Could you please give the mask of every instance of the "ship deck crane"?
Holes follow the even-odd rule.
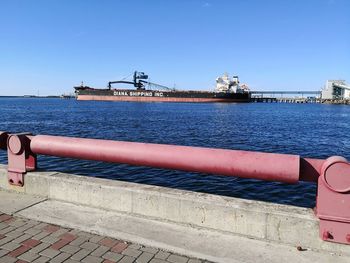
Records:
[[[112,81],[108,82],[108,89],[111,89],[113,83],[114,84],[120,83],[125,84],[130,84],[137,88],[137,90],[145,90],[145,85],[154,86],[161,89],[166,90],[175,90],[163,85],[162,85],[148,81],[145,81],[148,79],[148,75],[147,75],[143,72],[141,72],[135,71],[133,75],[133,81],[124,81],[126,80]]]
[[[150,86],[153,86],[158,88],[164,90],[174,91],[175,90],[174,88],[170,88],[166,86],[151,82],[147,81],[142,81],[142,80],[139,82],[146,84]]]

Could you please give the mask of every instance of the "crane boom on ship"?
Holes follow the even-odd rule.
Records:
[[[137,88],[137,90],[145,90],[145,84],[151,86],[152,86],[165,90],[175,90],[163,85],[162,85],[148,81],[145,81],[148,79],[148,75],[147,75],[143,72],[134,71],[133,77],[133,81],[124,81],[126,80],[112,81],[108,82],[108,89],[110,89],[112,88],[112,84],[122,83],[123,84],[130,84]]]

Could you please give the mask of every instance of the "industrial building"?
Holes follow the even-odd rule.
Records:
[[[326,83],[325,87],[321,92],[321,96],[322,100],[350,100],[350,85],[346,84],[345,80],[327,80]]]

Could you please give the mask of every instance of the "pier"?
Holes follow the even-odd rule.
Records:
[[[49,258],[64,254],[72,259],[84,248],[72,242],[80,236],[76,233],[92,233],[96,240],[108,239],[117,240],[115,244],[125,244],[119,252],[91,244],[85,245],[102,251],[100,257],[94,256],[94,249],[87,253],[85,262],[107,260],[109,253],[116,253],[114,260],[105,262],[201,262],[207,260],[214,262],[255,262],[260,261],[279,262],[283,258],[298,262],[346,262],[350,259],[349,184],[347,177],[350,171],[350,164],[343,157],[331,157],[325,160],[305,158],[295,155],[253,152],[181,146],[64,137],[0,132],[0,147],[8,152],[8,166],[0,166],[0,204],[1,218],[15,222],[23,220],[29,224],[49,224],[59,231],[49,251],[36,254]],[[313,182],[318,185],[317,206],[315,210],[285,205],[240,199],[147,185],[52,172],[37,171],[37,158],[38,154],[53,156],[105,161],[214,174],[225,176],[234,176],[292,183],[303,181]],[[19,226],[15,227],[5,223],[0,225],[11,232],[0,232],[0,240],[9,240],[2,252],[7,259],[21,252],[12,252],[21,247],[23,251],[30,246],[15,242],[7,233],[23,235],[29,239],[39,231],[31,230],[32,236]],[[136,260],[144,251],[144,247],[153,252],[146,261]],[[160,251],[168,253],[166,259],[160,259],[155,256]],[[45,243],[34,238],[25,244]],[[63,231],[72,233],[65,237]],[[63,249],[62,243],[69,246]],[[130,244],[130,250],[124,251]]]
[[[260,102],[269,103],[273,102],[286,103],[322,103],[322,100],[320,99],[321,93],[321,91],[252,91],[251,94],[251,102]]]
[[[350,100],[347,96],[346,98],[340,97],[338,98],[334,97],[321,97],[322,91],[251,91],[251,102],[260,103],[312,103],[333,104],[350,105]]]

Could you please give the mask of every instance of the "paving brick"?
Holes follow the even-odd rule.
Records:
[[[12,257],[19,257],[17,256],[21,255],[29,250],[31,248],[21,245],[20,247],[10,252],[9,255]]]
[[[1,215],[0,216],[0,222],[2,222],[6,221],[13,218],[12,217],[12,216],[4,214],[3,214]]]
[[[63,262],[68,259],[71,255],[72,254],[65,253],[61,253],[54,258],[50,260],[50,263],[59,263]]]
[[[197,259],[189,259],[184,256],[176,255],[150,247],[143,247],[137,244],[132,244],[114,239],[80,231],[63,228],[55,225],[51,225],[32,220],[21,219],[12,217],[0,223],[0,263],[12,262],[21,263],[29,262],[34,263],[41,263],[45,262],[56,263],[129,263],[133,262],[140,263],[202,263],[202,261]],[[4,215],[0,211],[0,216]]]
[[[33,226],[33,228],[36,224],[37,225],[41,223],[40,221],[32,220],[27,220],[27,224]]]
[[[15,238],[19,237],[23,235],[23,232],[19,232],[19,231],[18,231],[15,230],[11,231],[7,233],[6,232],[6,236],[14,237]]]
[[[32,236],[34,236],[42,232],[41,231],[40,229],[30,228],[31,229],[27,229],[27,230],[23,232],[27,234],[28,234]]]
[[[49,261],[51,259],[43,256],[42,256],[38,258],[31,263],[45,263]]]
[[[91,242],[86,242],[84,243],[79,247],[92,251],[99,247],[100,246],[96,244]]]
[[[19,259],[29,262],[31,262],[40,257],[41,256],[35,253],[31,253],[29,250],[28,252],[24,253],[18,257]]]
[[[128,248],[123,251],[122,254],[125,255],[130,256],[136,258],[142,253],[140,250],[133,249],[128,247]]]
[[[151,260],[150,263],[168,263],[170,262],[161,259],[157,259],[155,258]]]
[[[14,228],[16,227],[9,226],[5,228],[4,227],[1,231],[0,229],[0,234],[6,234],[16,229]]]
[[[143,252],[136,260],[137,263],[148,263],[154,256],[155,255],[147,252]]]
[[[49,258],[53,258],[57,256],[60,252],[60,251],[50,248],[48,248],[38,253],[42,256],[44,256]]]
[[[13,218],[11,218],[5,221],[3,221],[4,223],[9,224],[10,224],[16,220]]]
[[[80,250],[80,247],[69,245],[65,245],[67,246],[62,247],[60,250],[67,253],[72,254],[70,255],[74,254]]]
[[[43,231],[38,234],[32,237],[32,239],[39,240],[43,239],[44,238],[50,234],[51,233]]]
[[[79,251],[73,255],[72,255],[71,259],[79,261],[81,260],[91,253],[91,251],[84,249],[83,249]]]
[[[124,256],[120,261],[117,262],[120,263],[131,263],[135,262],[136,258],[128,256]]]
[[[79,236],[79,237],[71,242],[70,243],[70,244],[75,246],[79,246],[88,240],[89,238],[85,236]]]
[[[13,257],[16,257],[28,251],[29,249],[30,251],[30,248],[26,246],[21,245],[20,247],[10,252],[9,255]]]
[[[16,227],[20,227],[26,224],[28,222],[26,221],[21,219],[17,219],[14,221],[9,223],[9,225]]]
[[[68,229],[60,228],[60,229],[52,233],[50,236],[55,237],[59,237],[64,234],[68,232],[70,230]]]
[[[47,243],[42,243],[38,245],[31,249],[30,252],[34,253],[38,253],[47,248],[51,245]]]
[[[40,244],[41,242],[37,240],[32,239],[28,239],[22,242],[23,246],[24,245],[32,248]]]
[[[171,255],[167,258],[167,262],[168,261],[172,263],[186,263],[188,260],[188,258],[183,256],[177,255],[171,254],[173,255]]]
[[[40,240],[45,243],[53,244],[59,241],[60,239],[56,237],[48,236]]]
[[[100,242],[99,240],[99,244],[104,245],[102,246],[112,247],[116,245],[118,242],[119,244],[119,241],[115,239],[109,238],[106,238],[102,239]]]
[[[158,253],[159,249],[154,248],[150,247],[143,247],[139,250],[145,251],[143,252],[147,252],[153,254],[154,254]]]
[[[165,260],[169,257],[170,253],[168,252],[163,251],[159,251],[155,256],[155,258],[163,260]]]
[[[138,249],[137,250],[141,249],[141,245],[137,244],[131,244],[127,247],[134,249]]]
[[[52,244],[51,248],[57,250],[61,249],[61,248],[70,243],[68,240],[64,240],[62,239],[56,242],[57,243]]]
[[[79,236],[82,236],[90,238],[94,235],[93,234],[82,231],[80,231],[76,234]]]
[[[108,252],[102,256],[104,259],[111,260],[111,261],[116,262],[123,258],[123,255],[116,253],[112,252]]]
[[[44,232],[45,231],[51,233],[58,231],[60,228],[59,226],[52,225],[48,225],[42,228]]]
[[[101,246],[99,247],[94,251],[90,254],[93,256],[94,256],[100,257],[108,251],[110,250],[110,248],[105,246]]]
[[[22,242],[27,240],[31,238],[31,236],[27,234],[25,234],[13,240],[13,242],[18,243],[22,243]]]
[[[16,229],[17,231],[22,232],[23,232],[33,227],[33,226],[29,224],[26,224]]]
[[[120,253],[125,250],[128,246],[128,244],[126,243],[121,242],[117,244],[110,250],[113,252]]]
[[[92,256],[88,256],[84,258],[81,262],[86,263],[100,263],[104,260],[101,258]]]
[[[0,249],[0,258],[5,255],[9,253],[9,251],[8,250]]]
[[[77,261],[70,259],[66,259],[68,260],[64,261],[64,263],[79,263],[79,261]]]
[[[8,242],[10,243],[7,243],[1,246],[1,248],[9,251],[12,251],[20,247],[21,245],[17,243],[12,242]]]
[[[39,224],[34,226],[33,228],[42,230],[44,228],[49,225],[46,223],[39,223]]]
[[[77,236],[70,233],[64,233],[66,234],[62,234],[59,238],[61,239],[68,240],[70,242],[76,239],[77,237]]]
[[[105,237],[101,236],[95,235],[89,238],[89,242],[96,243],[97,243],[103,239]]]
[[[1,222],[0,223],[0,230],[4,229],[4,228],[8,227],[8,224]]]
[[[0,240],[0,245],[2,245],[12,241],[14,238],[12,237],[6,237],[1,239]]]
[[[13,263],[17,261],[17,259],[13,257],[7,256],[1,258],[1,263]]]

